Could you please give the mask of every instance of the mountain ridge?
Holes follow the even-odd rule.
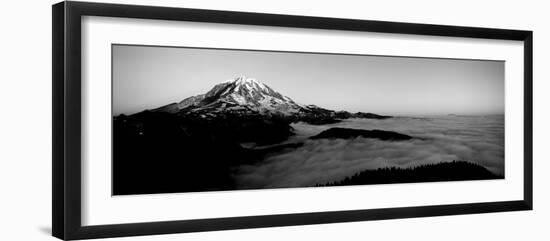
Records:
[[[305,105],[297,103],[293,99],[278,92],[269,86],[254,78],[250,78],[243,75],[241,76],[227,80],[216,85],[206,93],[188,97],[179,102],[173,103],[151,110],[153,112],[164,112],[181,115],[192,115],[204,118],[215,118],[219,115],[248,115],[279,116],[287,119],[291,122],[301,121],[312,124],[327,124],[339,122],[343,119],[354,118],[385,119],[392,117],[362,112],[352,113],[345,111],[336,111],[327,109],[313,105]]]

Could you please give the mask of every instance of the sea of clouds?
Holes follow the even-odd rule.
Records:
[[[443,116],[414,118],[410,117],[398,117],[384,120],[364,119],[349,119],[339,123],[327,125],[311,125],[303,123],[296,123],[292,125],[296,134],[287,142],[304,142],[303,146],[294,149],[290,149],[268,156],[262,161],[254,165],[241,166],[236,170],[235,177],[239,188],[265,188],[309,186],[340,180],[363,170],[394,166],[399,167],[409,167],[425,164],[461,160],[477,163],[500,175],[504,175],[504,116]],[[397,132],[418,138],[408,141],[384,141],[359,137],[351,139],[325,139],[309,140],[308,138],[332,127],[341,127],[359,129],[377,129]]]

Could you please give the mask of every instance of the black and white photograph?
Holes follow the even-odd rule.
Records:
[[[129,0],[23,0],[3,3],[0,99],[2,114],[0,119],[1,165],[0,240],[47,241],[58,240],[211,241],[226,240],[247,241],[420,240],[424,241],[517,240],[550,240],[547,223],[550,218],[550,163],[547,153],[550,130],[550,67],[550,20],[546,1],[420,1],[210,0],[203,1]]]
[[[504,179],[504,61],[339,54],[152,46],[113,44],[112,49],[112,85],[113,195],[310,187],[497,179]]]

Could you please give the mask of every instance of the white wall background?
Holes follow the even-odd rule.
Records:
[[[122,238],[114,240],[332,240],[340,239],[351,240],[483,240],[548,240],[550,236],[547,228],[550,217],[550,174],[550,163],[545,152],[550,131],[550,113],[544,104],[550,102],[549,66],[550,50],[550,18],[547,14],[549,7],[544,1],[483,1],[467,0],[457,1],[417,0],[356,1],[346,0],[332,1],[298,0],[257,1],[251,0],[120,0],[107,2],[132,3],[154,5],[173,5],[181,7],[320,16],[455,25],[534,30],[534,36],[534,193],[534,211],[377,221],[243,230]],[[55,1],[28,0],[24,1],[10,1],[2,4],[0,16],[0,107],[1,111],[0,122],[0,240],[55,240],[50,236],[51,226],[51,6]]]

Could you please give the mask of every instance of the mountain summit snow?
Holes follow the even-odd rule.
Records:
[[[215,112],[226,111],[237,112],[252,112],[288,115],[292,115],[297,113],[304,108],[300,105],[294,102],[291,98],[284,96],[265,84],[253,78],[248,78],[245,76],[241,76],[234,79],[231,79],[216,85],[207,93],[190,97],[185,99],[178,103],[162,107],[156,110],[172,112],[178,112],[182,111],[193,112],[200,112],[204,111]]]

